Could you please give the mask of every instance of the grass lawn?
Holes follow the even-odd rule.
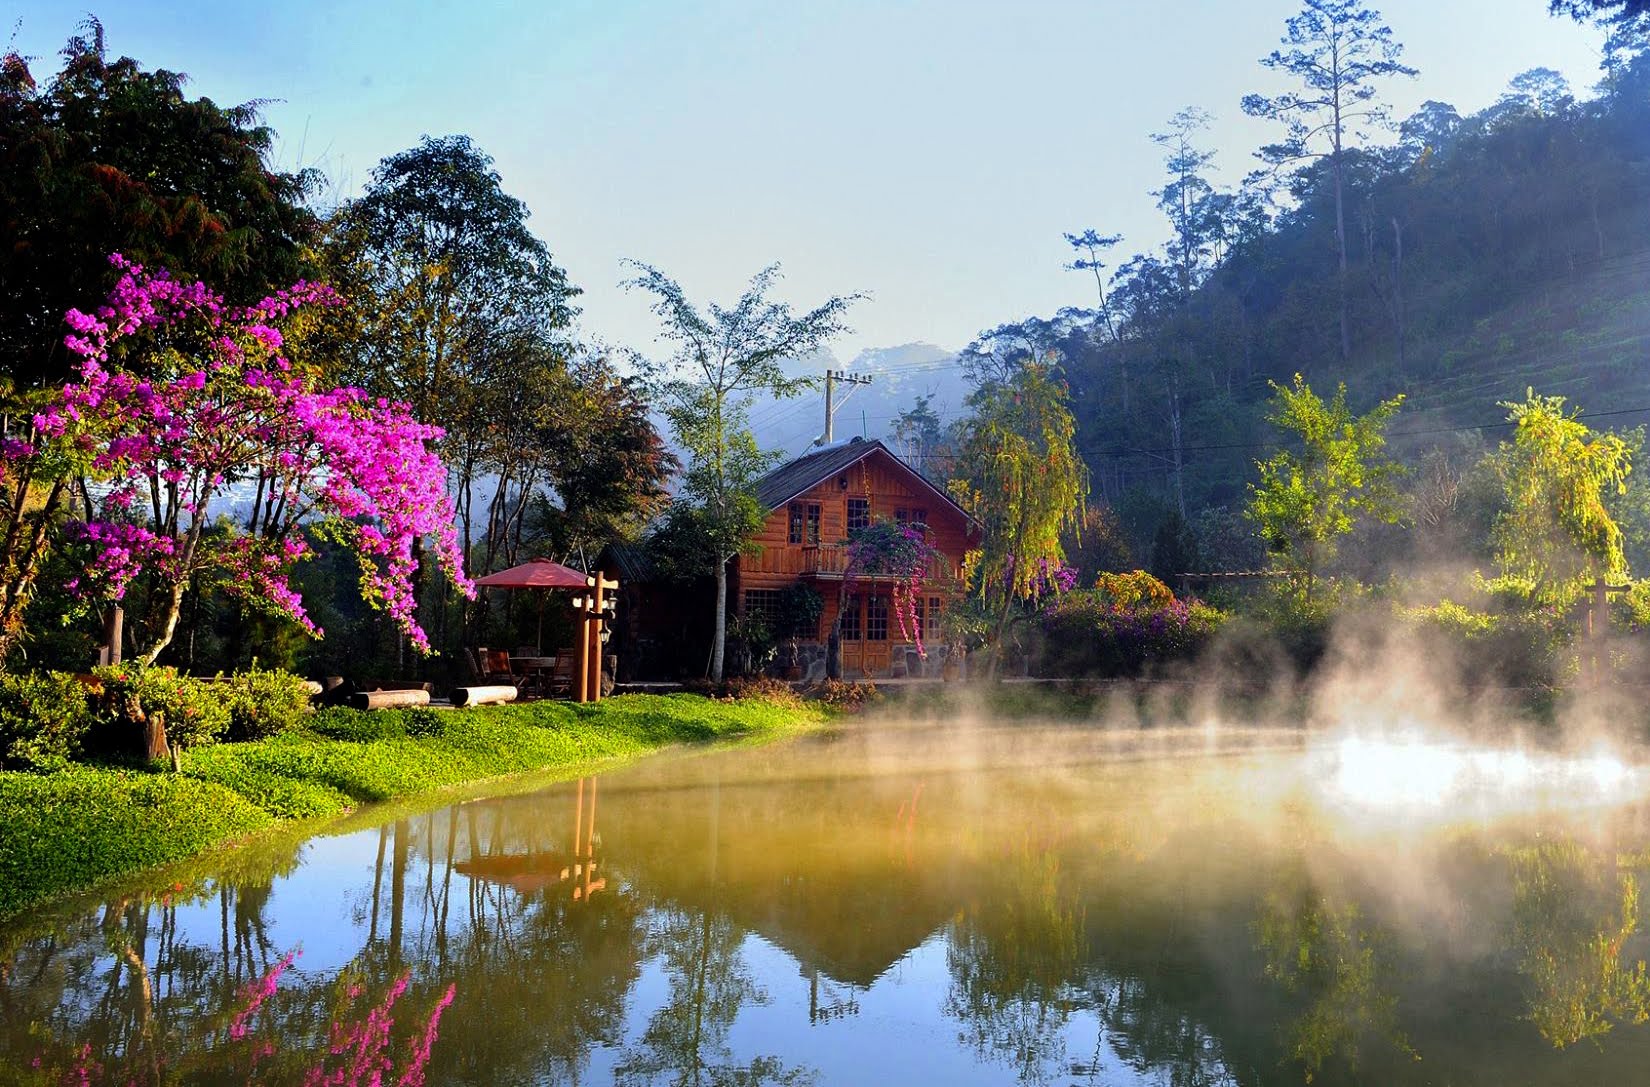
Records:
[[[548,770],[574,772],[600,760],[636,755],[677,743],[774,735],[823,720],[824,711],[755,700],[719,701],[693,695],[627,695],[588,705],[553,702],[446,710],[373,711],[325,710],[313,715],[304,728],[258,742],[206,745],[185,752],[181,774],[84,767],[46,774],[0,772],[0,918],[40,901],[150,866],[180,860],[293,820],[337,815],[359,806],[508,774]]]

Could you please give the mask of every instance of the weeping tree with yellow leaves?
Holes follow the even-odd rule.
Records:
[[[1516,433],[1496,454],[1507,504],[1494,525],[1496,560],[1505,583],[1515,586],[1535,603],[1564,606],[1573,603],[1595,577],[1617,582],[1628,576],[1623,534],[1608,504],[1626,494],[1632,452],[1626,440],[1615,434],[1594,432],[1577,418],[1577,409],[1565,410],[1565,398],[1539,396],[1531,389],[1523,402],[1504,403]]]
[[[970,397],[971,416],[962,424],[955,477],[948,486],[952,495],[983,527],[981,545],[966,557],[964,575],[975,588],[992,623],[992,674],[1000,663],[1004,635],[1016,608],[1062,586],[1063,579],[1062,531],[1079,531],[1089,487],[1088,470],[1074,447],[1075,425],[1066,387],[1052,362],[1027,361],[1004,378],[985,381]]]

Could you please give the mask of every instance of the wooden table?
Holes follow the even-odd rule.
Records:
[[[510,658],[511,671],[523,679],[522,690],[541,695],[548,693],[548,679],[554,668],[556,658],[552,656],[524,656]]]

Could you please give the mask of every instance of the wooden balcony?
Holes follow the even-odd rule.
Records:
[[[801,574],[821,580],[841,580],[845,578],[849,560],[848,547],[839,545],[820,545],[801,547]],[[957,581],[958,575],[957,566],[945,555],[935,554],[930,557],[929,567],[924,579],[929,583],[944,583]],[[856,580],[875,582],[891,581],[889,576],[858,574]]]

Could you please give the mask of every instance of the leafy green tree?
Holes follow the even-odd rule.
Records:
[[[710,558],[716,583],[711,679],[723,679],[727,618],[727,564],[750,544],[766,515],[755,494],[755,483],[773,459],[759,448],[748,424],[748,399],[759,392],[779,399],[797,395],[810,385],[809,380],[786,377],[781,362],[817,352],[843,331],[845,311],[863,295],[834,296],[800,316],[784,303],[767,297],[781,273],[777,263],[757,273],[735,304],[728,308],[712,303],[702,311],[689,300],[681,287],[658,269],[632,261],[636,274],[626,285],[654,296],[650,306],[662,325],[661,336],[675,347],[668,360],[644,363],[650,387],[688,459],[678,500],[692,505],[712,550]]]
[[[1089,489],[1089,473],[1074,444],[1075,427],[1066,386],[1048,362],[1026,362],[1006,381],[984,383],[971,398],[972,415],[962,424],[956,477],[948,485],[953,496],[984,528],[982,544],[968,555],[964,572],[976,583],[985,606],[995,619],[993,670],[1000,664],[1003,637],[1016,604],[1037,595],[1051,568],[1063,562],[1062,532],[1080,525]]]
[[[372,393],[412,404],[419,416],[443,426],[455,442],[463,442],[471,429],[488,424],[476,401],[520,368],[524,347],[541,355],[571,352],[565,333],[577,312],[571,303],[578,294],[543,242],[529,230],[526,204],[505,192],[489,157],[465,135],[423,139],[418,146],[383,159],[362,196],[344,205],[329,222],[321,257],[329,281],[354,302],[333,327],[320,329],[317,337],[334,337],[342,375]]]
[[[62,50],[63,68],[45,84],[36,83],[27,59],[12,51],[0,56],[0,350],[5,376],[24,388],[66,380],[75,361],[63,348],[63,314],[72,307],[89,308],[117,278],[107,259],[114,251],[138,262],[220,285],[232,303],[250,303],[299,277],[301,248],[314,228],[314,217],[303,204],[318,175],[280,172],[268,164],[274,134],[259,122],[258,103],[229,107],[185,96],[185,76],[162,69],[147,71],[131,58],[108,59],[102,25],[90,18]]]
[[[1516,429],[1512,442],[1504,443],[1498,458],[1506,504],[1493,529],[1497,563],[1504,576],[1523,587],[1536,602],[1566,604],[1579,596],[1586,581],[1598,576],[1617,581],[1627,575],[1623,533],[1611,511],[1609,500],[1626,495],[1631,463],[1630,445],[1620,435],[1594,432],[1576,418],[1576,410],[1566,411],[1564,397],[1542,397],[1529,390],[1524,401],[1504,404]]]
[[[1385,428],[1404,400],[1402,395],[1382,402],[1364,416],[1355,416],[1348,405],[1344,383],[1327,405],[1297,373],[1291,386],[1272,385],[1274,392],[1268,421],[1301,444],[1299,450],[1283,449],[1258,464],[1259,482],[1250,485],[1249,517],[1257,524],[1277,564],[1297,578],[1302,597],[1310,603],[1318,576],[1336,554],[1337,543],[1363,516],[1394,524],[1402,515],[1396,480],[1403,469],[1386,455]]]
[[[1241,102],[1248,115],[1280,121],[1286,125],[1286,138],[1257,152],[1259,157],[1273,167],[1326,157],[1330,168],[1335,214],[1335,240],[1338,268],[1340,344],[1343,360],[1351,355],[1351,344],[1347,300],[1348,259],[1345,209],[1347,180],[1347,146],[1358,126],[1384,124],[1387,109],[1375,101],[1377,80],[1399,75],[1414,76],[1417,71],[1398,62],[1402,49],[1389,27],[1380,24],[1380,14],[1359,0],[1307,0],[1301,12],[1286,21],[1285,50],[1275,50],[1260,63],[1297,79],[1303,88],[1274,96],[1249,94]]]

